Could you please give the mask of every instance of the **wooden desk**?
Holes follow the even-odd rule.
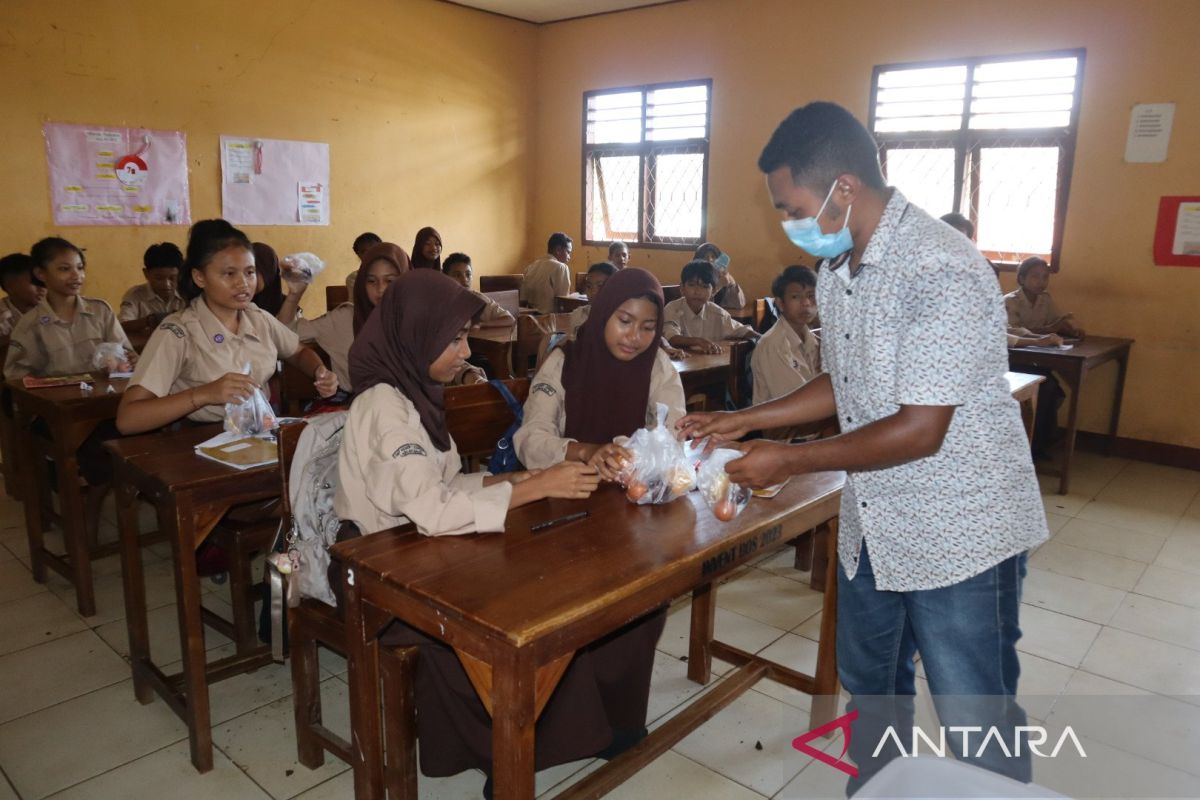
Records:
[[[752,301],[747,305],[737,309],[726,309],[730,314],[734,320],[756,328],[757,312],[755,301]]]
[[[1069,490],[1069,476],[1078,427],[1077,412],[1080,392],[1087,372],[1109,361],[1117,361],[1118,370],[1108,431],[1108,452],[1111,454],[1118,426],[1130,350],[1134,340],[1122,338],[1090,336],[1065,351],[1028,347],[1008,349],[1010,369],[1017,371],[1049,370],[1055,373],[1065,381],[1069,388],[1068,420],[1061,464],[1054,473],[1060,476],[1059,494],[1067,494]]]
[[[513,379],[512,358],[512,349],[517,337],[517,325],[479,327],[470,329],[468,341],[471,352],[486,358],[493,368],[497,378],[504,380]]]
[[[79,614],[92,617],[96,612],[90,560],[114,553],[116,546],[96,547],[89,542],[83,492],[79,483],[78,449],[102,422],[114,419],[127,381],[92,380],[92,392],[81,391],[78,384],[29,390],[18,380],[7,384],[13,398],[18,459],[29,471],[21,480],[32,573],[35,581],[45,583],[47,567],[51,567],[74,585]],[[50,477],[44,463],[39,458],[31,423],[41,417],[50,432],[49,451],[55,463],[60,507],[58,516],[63,530],[65,556],[59,556],[44,548],[44,531],[51,520],[45,518],[44,511],[50,508]],[[114,392],[106,391],[111,384]]]
[[[241,471],[195,456],[192,447],[222,430],[218,423],[175,433],[142,435],[107,442],[114,456],[118,522],[132,676],[137,701],[148,704],[156,691],[188,725],[192,763],[200,773],[212,770],[213,763],[208,684],[270,664],[269,646],[250,653],[239,653],[206,665],[200,584],[194,551],[232,506],[278,496],[280,487],[277,465]],[[160,526],[172,546],[183,668],[182,674],[167,676],[153,660],[150,653],[143,567],[138,549],[137,500],[139,496],[156,506]]]
[[[673,359],[672,364],[680,376],[686,398],[697,394],[704,394],[713,404],[712,408],[721,409],[725,408],[725,396],[728,379],[730,362],[730,353],[727,347],[721,354],[709,355],[689,354],[687,358],[677,360]]]
[[[534,796],[534,722],[577,649],[694,589],[692,660],[688,676],[705,681],[711,654],[743,664],[717,687],[635,747],[569,791],[568,795],[596,797],[620,783],[766,676],[822,697],[814,702],[814,725],[833,717],[838,689],[835,658],[836,594],[836,554],[832,536],[816,676],[808,676],[712,641],[714,582],[749,559],[781,547],[800,534],[837,517],[844,474],[824,473],[793,478],[776,498],[753,501],[733,523],[717,522],[697,493],[663,506],[630,505],[618,486],[604,486],[586,501],[542,501],[509,512],[505,534],[429,538],[396,531],[381,532],[336,545],[335,554],[343,562],[356,799],[377,800],[383,797],[378,633],[394,616],[455,648],[493,721],[493,772],[496,798],[528,800]],[[530,533],[531,524],[587,508],[590,518],[539,534]]]
[[[1022,419],[1026,429],[1027,435],[1032,445],[1034,427],[1036,418],[1038,386],[1045,381],[1045,376],[1013,372],[1007,372],[1005,376],[1008,382],[1011,394],[1021,406]]]

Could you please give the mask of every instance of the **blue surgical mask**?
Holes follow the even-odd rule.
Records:
[[[723,271],[727,270],[731,260],[728,254],[723,253],[717,257],[713,263],[716,268]]]
[[[782,227],[793,244],[818,258],[834,258],[853,248],[853,241],[848,226],[852,205],[847,208],[845,222],[842,229],[835,233],[827,234],[822,232],[818,220],[829,201],[836,186],[835,180],[816,216],[802,219],[787,219],[782,222]]]

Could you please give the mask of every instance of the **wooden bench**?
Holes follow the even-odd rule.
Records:
[[[479,281],[480,291],[486,294],[492,292],[498,291],[513,290],[519,291],[523,282],[523,274],[506,274],[504,275],[484,275],[480,276]]]
[[[350,290],[346,285],[341,284],[327,286],[325,290],[326,302],[326,310],[330,311],[342,304],[350,301]]]

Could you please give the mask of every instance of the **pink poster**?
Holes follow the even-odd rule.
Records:
[[[126,225],[191,224],[185,134],[181,132],[99,126],[46,123],[43,129],[46,144],[53,217],[56,225]]]

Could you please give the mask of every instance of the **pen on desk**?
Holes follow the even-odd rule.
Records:
[[[532,525],[530,529],[533,533],[539,532],[571,522],[578,520],[587,518],[589,515],[589,511],[583,510],[554,519]]]

